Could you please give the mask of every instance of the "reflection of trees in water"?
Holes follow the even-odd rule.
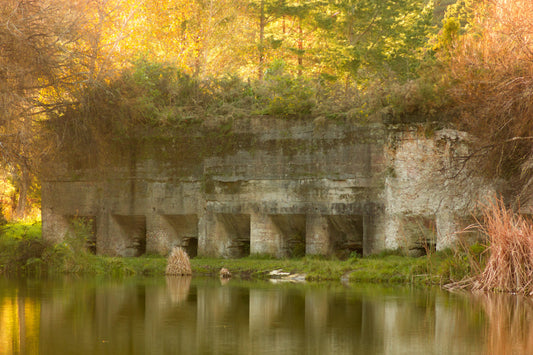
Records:
[[[0,354],[37,354],[39,347],[40,307],[40,303],[30,298],[25,297],[23,292],[13,294],[11,297],[0,298]]]
[[[533,354],[533,300],[529,298],[504,294],[481,294],[475,297],[487,315],[486,330],[487,347],[486,354]]]
[[[167,290],[170,297],[172,303],[177,304],[181,303],[187,299],[190,289],[191,282],[192,276],[166,276],[166,280]]]

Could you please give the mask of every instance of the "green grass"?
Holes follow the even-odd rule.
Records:
[[[306,274],[308,280],[338,280],[347,272],[352,269],[348,261],[330,260],[314,257],[307,257],[292,259],[269,259],[262,257],[251,256],[245,258],[237,259],[195,258],[190,261],[194,272],[198,274],[209,275],[217,274],[222,267],[229,269],[233,274],[245,278],[268,278],[270,271],[279,269],[291,273]]]
[[[42,227],[40,222],[33,223],[12,223],[0,227],[0,274],[17,274],[40,275],[50,273],[67,273],[120,276],[125,275],[163,275],[166,265],[166,259],[159,256],[144,256],[140,258],[124,258],[99,256],[86,252],[83,248],[83,239],[77,240],[71,239],[55,245],[42,240]]]
[[[337,281],[342,280],[355,283],[441,284],[459,280],[469,273],[468,258],[462,254],[450,252],[433,253],[429,256],[416,258],[403,256],[391,252],[365,258],[353,257],[346,260],[328,259],[320,256],[285,259],[276,259],[263,255],[255,255],[239,259],[229,259],[197,257],[190,260],[194,275],[217,276],[220,269],[224,267],[230,270],[235,278],[244,279],[268,279],[270,271],[280,269],[286,272],[305,274],[308,281]],[[166,266],[166,258],[155,255],[149,255],[133,258],[110,257],[94,255],[84,250],[83,238],[68,239],[64,242],[54,245],[41,240],[41,223],[18,223],[6,225],[0,228],[0,273],[12,273],[36,275],[66,273],[121,276],[132,275],[164,275]]]
[[[428,258],[423,257],[417,258],[391,255],[380,257],[373,257],[359,260],[353,264],[354,269],[349,276],[350,281],[355,282],[383,282],[404,283],[431,282],[432,278],[431,270],[429,266]]]
[[[307,257],[295,259],[269,259],[253,257],[238,259],[198,258],[190,260],[194,274],[211,275],[216,275],[222,267],[228,268],[234,275],[245,278],[268,278],[268,273],[273,270],[280,269],[287,272],[305,274],[307,280],[320,281],[339,280],[343,279],[356,283],[398,283],[421,284],[442,284],[462,278],[465,274],[454,271],[460,267],[464,267],[465,260],[462,256],[449,252],[435,253],[430,256],[416,258],[397,255],[381,255],[363,258],[351,258],[347,260],[331,260],[319,257]]]

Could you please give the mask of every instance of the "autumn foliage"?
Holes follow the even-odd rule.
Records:
[[[19,196],[18,216],[24,214],[24,201],[36,173],[56,147],[64,148],[68,139],[82,147],[94,146],[94,140],[109,141],[109,137],[142,123],[181,126],[199,117],[232,119],[245,116],[258,115],[342,121],[355,120],[400,123],[424,122],[453,117],[455,126],[470,132],[478,139],[474,154],[485,156],[483,170],[490,176],[502,177],[511,182],[517,196],[524,197],[533,181],[531,152],[533,100],[533,4],[528,0],[442,0],[438,12],[433,2],[424,0],[380,1],[346,0],[332,1],[222,0],[216,1],[160,0],[135,1],[127,0],[4,0],[0,4],[0,141],[3,146],[0,164],[13,175]],[[453,3],[442,25],[437,19],[444,6]],[[43,126],[48,128],[46,139],[40,141]]]
[[[427,37],[435,30],[432,24],[432,3],[424,0],[380,1],[346,0],[331,2],[318,1],[236,0],[145,0],[1,0],[0,6],[0,167],[12,180],[15,194],[9,207],[15,217],[22,218],[28,211],[28,195],[38,189],[37,177],[56,149],[65,150],[65,138],[74,141],[80,146],[89,147],[94,140],[107,141],[109,137],[98,132],[116,132],[108,125],[129,127],[138,123],[138,116],[148,113],[147,121],[180,121],[181,116],[199,116],[204,102],[195,101],[189,113],[170,105],[161,105],[151,87],[136,98],[126,95],[130,82],[119,85],[128,73],[139,74],[133,66],[143,60],[156,67],[161,64],[179,74],[178,82],[188,84],[183,78],[192,78],[185,90],[201,88],[202,92],[187,97],[214,97],[211,92],[222,93],[221,86],[240,82],[236,101],[226,96],[217,100],[220,107],[214,115],[232,118],[250,114],[274,114],[289,117],[309,117],[315,101],[330,102],[329,107],[337,107],[338,94],[333,100],[325,99],[342,88],[344,97],[355,97],[360,85],[368,86],[369,80],[386,77],[412,78],[424,57]],[[134,78],[138,89],[145,91],[144,83],[161,83],[160,77]],[[126,112],[102,112],[99,106],[127,108],[132,100],[137,109]],[[100,116],[130,116],[134,119],[97,122]],[[256,80],[263,82],[252,93],[249,83]],[[51,134],[42,140],[43,125]],[[71,119],[63,125],[54,123]],[[89,115],[94,120],[87,126]],[[149,99],[137,106],[144,97]]]
[[[533,4],[530,0],[486,0],[482,1],[462,1],[464,17],[448,18],[447,34],[449,43],[447,50],[441,50],[441,56],[446,63],[445,71],[450,83],[449,93],[454,103],[451,108],[452,113],[459,128],[469,131],[478,139],[475,154],[483,156],[485,164],[481,168],[487,175],[506,178],[514,188],[513,194],[524,199],[531,181],[532,152],[531,145],[533,136]]]

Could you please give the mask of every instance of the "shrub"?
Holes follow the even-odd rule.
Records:
[[[41,223],[36,223],[30,224],[18,223],[16,224],[6,224],[0,231],[0,272],[15,273],[22,271],[38,272],[40,268],[35,267],[37,264],[36,260],[40,259],[51,244],[41,239]]]
[[[483,224],[479,227],[483,233],[487,235],[489,242],[487,250],[489,254],[486,264],[482,272],[471,280],[471,287],[476,290],[508,292],[512,293],[533,294],[533,224],[506,207],[501,200],[497,200],[485,206]]]
[[[185,250],[179,247],[175,247],[171,252],[168,259],[166,270],[166,275],[192,275],[190,260],[188,255]]]

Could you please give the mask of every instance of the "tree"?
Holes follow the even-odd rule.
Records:
[[[72,47],[78,39],[78,33],[75,29],[80,20],[80,14],[75,4],[60,0],[50,1],[28,0],[5,0],[0,5],[0,160],[13,170],[18,190],[18,199],[15,216],[20,218],[24,216],[26,205],[26,197],[32,181],[32,176],[36,169],[36,162],[42,152],[35,145],[35,123],[42,119],[42,115],[56,108],[61,102],[52,103],[44,98],[43,93],[61,92],[63,88],[78,81],[77,73],[67,70],[75,59]]]
[[[267,57],[269,50],[268,42],[270,40],[268,32],[268,26],[279,17],[280,13],[285,1],[281,0],[251,0],[248,5],[248,16],[252,19],[251,24],[253,27],[250,32],[254,34],[255,40],[255,45],[257,60],[257,76],[259,80],[262,80],[266,66]],[[255,52],[252,48],[250,50]]]
[[[533,36],[533,2],[526,0],[490,0],[479,2],[463,0],[446,16],[439,55],[447,69],[445,78],[451,83],[449,93],[454,101],[455,124],[476,137],[475,148],[476,153],[484,157],[480,170],[485,172],[490,177],[499,179],[503,178],[508,181],[508,196],[518,197],[515,202],[524,203],[531,198],[531,188],[533,181],[533,152],[531,148],[533,137],[533,90]]]
[[[407,75],[414,72],[422,59],[428,38],[433,30],[432,26],[433,4],[422,0],[404,0],[400,1],[388,0],[331,0],[324,11],[315,16],[316,25],[320,28],[324,52],[323,61],[328,63],[334,75],[347,77],[359,80],[374,76]]]

